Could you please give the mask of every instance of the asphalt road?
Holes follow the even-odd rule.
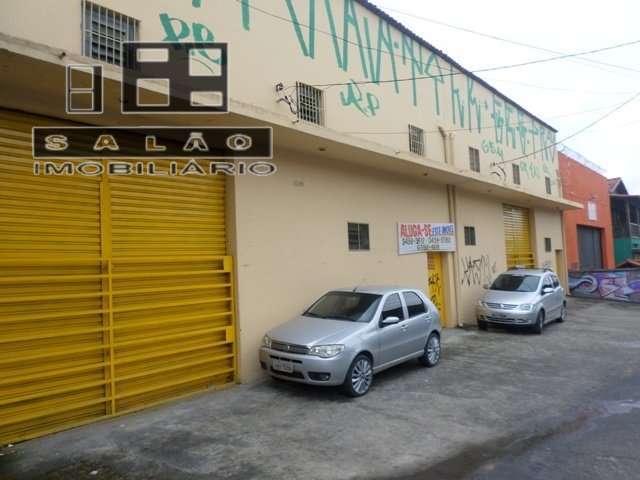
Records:
[[[603,480],[636,480],[640,478],[640,374],[621,382],[615,382],[592,398],[585,398],[585,403],[562,419],[556,419],[533,430],[514,434],[479,445],[466,448],[445,460],[413,474],[403,477],[407,479],[523,480]]]
[[[413,361],[376,375],[371,391],[363,398],[351,399],[332,389],[269,381],[203,394],[154,408],[0,449],[0,480],[47,480],[80,479],[99,480],[326,479],[545,479],[640,479],[640,305],[632,305],[571,299],[568,322],[549,325],[542,336],[508,331],[446,330],[442,362],[435,368],[426,370]]]

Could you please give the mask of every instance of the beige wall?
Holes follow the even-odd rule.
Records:
[[[395,283],[426,289],[426,255],[397,255],[396,222],[450,222],[446,186],[421,177],[411,178],[352,166],[335,151],[310,156],[295,153],[276,136],[276,157],[279,173],[271,177],[238,176],[228,190],[229,248],[235,258],[237,273],[241,377],[246,382],[258,377],[257,350],[262,335],[267,329],[292,317],[327,289],[358,284]],[[349,65],[339,66],[345,55],[341,41],[336,51],[331,37],[319,32],[331,30],[324,1],[315,1],[316,36],[314,53],[305,55],[293,24],[252,9],[243,12],[242,4],[233,0],[202,0],[198,9],[191,0],[95,0],[100,4],[140,20],[140,41],[166,41],[173,35],[184,41],[213,39],[230,43],[231,97],[236,101],[270,112],[280,125],[288,125],[293,132],[301,127],[284,103],[278,103],[274,85],[281,82],[288,87],[299,81],[315,84],[368,80],[379,67],[380,80],[447,73],[451,66],[438,55],[413,45],[413,56],[422,62],[410,61],[411,40],[356,3],[349,12],[357,18],[347,29],[351,43],[346,44]],[[545,196],[544,176],[552,177],[553,195],[557,197],[556,179],[557,159],[553,148],[516,162],[521,168],[522,186],[513,186],[510,162],[501,169],[492,164],[538,150],[554,141],[554,133],[514,105],[462,74],[407,81],[334,86],[324,90],[326,128],[362,137],[401,152],[408,151],[407,124],[425,129],[426,157],[442,163],[446,158],[439,127],[445,129],[450,161],[459,171],[469,171],[468,147],[481,150],[481,179],[498,179],[509,188]],[[460,323],[475,324],[474,308],[483,286],[506,267],[502,219],[502,199],[465,190],[458,184],[454,201],[459,252],[445,256],[449,303],[456,300]],[[80,0],[4,0],[0,2],[0,32],[79,54],[81,49]],[[536,257],[540,265],[554,261],[555,250],[563,247],[559,212],[532,208]],[[348,252],[347,221],[370,223],[371,252]],[[251,0],[247,3],[290,20],[292,14],[282,0]],[[329,1],[338,35],[343,36],[343,0]],[[309,23],[308,2],[298,0],[291,2],[301,23]],[[377,53],[379,33],[388,34],[396,53]],[[477,246],[464,246],[464,225],[476,226]],[[357,44],[366,45],[365,20],[370,32],[372,48],[363,48],[363,64]],[[544,253],[544,237],[551,237],[554,252]],[[390,156],[388,162],[401,161]],[[380,106],[372,112],[369,105]]]
[[[243,381],[251,380],[259,373],[257,355],[260,340],[266,330],[297,315],[314,300],[329,289],[364,284],[395,284],[427,289],[426,255],[422,254],[398,256],[397,223],[419,221],[448,222],[446,190],[444,186],[349,166],[340,160],[332,160],[322,156],[306,157],[278,148],[275,161],[280,169],[275,176],[261,178],[249,176],[237,178],[235,188],[236,229],[241,372]],[[347,225],[348,221],[370,223],[371,250],[367,252],[349,252],[347,240]]]
[[[563,244],[562,217],[560,212],[548,209],[537,208],[533,210],[533,236],[535,247],[536,259],[539,266],[552,268],[557,271],[560,270],[556,264],[556,250],[564,250]],[[551,252],[545,252],[544,237],[551,238]]]
[[[458,259],[460,299],[460,323],[467,324],[476,324],[475,309],[475,304],[484,292],[483,285],[492,282],[496,275],[506,270],[506,249],[504,236],[502,202],[497,199],[458,189],[456,196],[458,248]],[[464,239],[464,226],[474,226],[476,231],[476,246],[466,246]]]
[[[408,151],[408,123],[425,130],[426,157],[444,162],[444,150],[439,128],[449,131],[455,165],[462,170],[469,170],[468,147],[481,150],[481,176],[499,180],[507,186],[545,195],[544,176],[551,177],[556,197],[557,156],[553,147],[554,132],[513,104],[455,69],[439,53],[430,51],[362,6],[349,0],[316,1],[313,18],[309,9],[311,2],[291,1],[292,11],[284,0],[271,0],[239,2],[234,0],[144,0],[100,0],[96,3],[140,20],[140,41],[182,40],[212,40],[230,42],[231,98],[249,105],[255,105],[294,122],[295,118],[285,103],[277,103],[276,84],[283,83],[287,94],[294,95],[296,81],[317,85],[340,83],[324,90],[326,127],[366,138],[402,151]],[[0,4],[0,31],[75,53],[81,52],[80,0],[3,0]],[[511,164],[495,165],[543,149],[536,154],[515,162],[521,167],[522,187],[513,186]],[[293,17],[305,25],[315,21],[315,35],[302,27],[298,33],[292,21]],[[348,43],[325,33],[334,32],[340,37],[348,36]],[[211,66],[210,58],[198,54],[199,60]],[[352,80],[370,82],[348,85]],[[280,17],[275,19],[256,8]]]

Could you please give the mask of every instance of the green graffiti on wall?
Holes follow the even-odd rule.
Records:
[[[381,108],[380,95],[373,92],[384,84],[391,84],[396,94],[404,93],[408,88],[412,105],[416,108],[432,108],[436,116],[448,118],[454,126],[481,133],[488,127],[493,131],[492,138],[483,140],[481,146],[483,152],[503,160],[511,155],[532,155],[520,163],[522,172],[530,178],[537,178],[551,170],[545,165],[555,160],[554,133],[521,110],[494,93],[486,93],[486,101],[478,97],[477,81],[470,76],[451,74],[453,67],[445,62],[436,51],[429,50],[405,33],[391,28],[391,24],[381,17],[368,15],[363,7],[353,0],[274,0],[267,10],[277,13],[276,2],[281,1],[283,19],[289,23],[293,40],[303,57],[316,62],[321,39],[319,25],[328,25],[322,37],[331,37],[327,44],[339,72],[359,76],[358,80],[352,78],[338,93],[342,107],[354,109],[366,117],[375,117]],[[189,22],[165,12],[160,14],[160,22],[165,34],[164,41],[215,41],[215,30],[199,22]],[[263,8],[262,4],[248,0],[238,0],[240,25],[245,32],[252,32],[252,22],[262,21],[262,16],[252,14],[253,8]],[[201,11],[214,7],[201,0],[191,0],[192,7]],[[202,62],[220,62],[203,51],[197,54]],[[425,88],[430,89],[433,100],[426,105]]]
[[[375,116],[380,107],[380,103],[378,97],[374,94],[370,92],[363,92],[360,86],[353,78],[347,86],[346,91],[340,91],[341,104],[344,106],[353,106],[364,115],[367,117]]]

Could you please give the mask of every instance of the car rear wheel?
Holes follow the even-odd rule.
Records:
[[[419,357],[419,360],[422,365],[426,367],[433,367],[438,364],[441,356],[441,347],[440,338],[438,334],[432,333],[429,337],[426,344],[423,355]]]
[[[487,322],[479,320],[478,319],[477,325],[479,330],[484,331],[488,330],[488,326]]]
[[[558,322],[562,323],[563,322],[566,320],[567,314],[567,310],[566,303],[563,303],[563,305],[561,309],[560,317],[558,318]]]
[[[539,335],[543,333],[545,317],[544,311],[540,311],[537,317],[536,322],[533,328],[534,333]]]
[[[348,395],[354,397],[358,397],[366,394],[369,390],[372,383],[373,377],[372,363],[370,358],[364,354],[360,354],[353,361],[347,373],[343,387],[344,392]]]

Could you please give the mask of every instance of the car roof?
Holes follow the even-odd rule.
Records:
[[[522,275],[543,275],[546,273],[555,273],[549,269],[537,268],[513,268],[502,273],[514,274],[517,275],[519,274]]]
[[[377,285],[361,286],[360,285],[352,288],[339,288],[332,291],[343,291],[374,294],[383,295],[399,291],[418,291],[418,289],[409,287],[391,286],[382,285],[378,286]]]

